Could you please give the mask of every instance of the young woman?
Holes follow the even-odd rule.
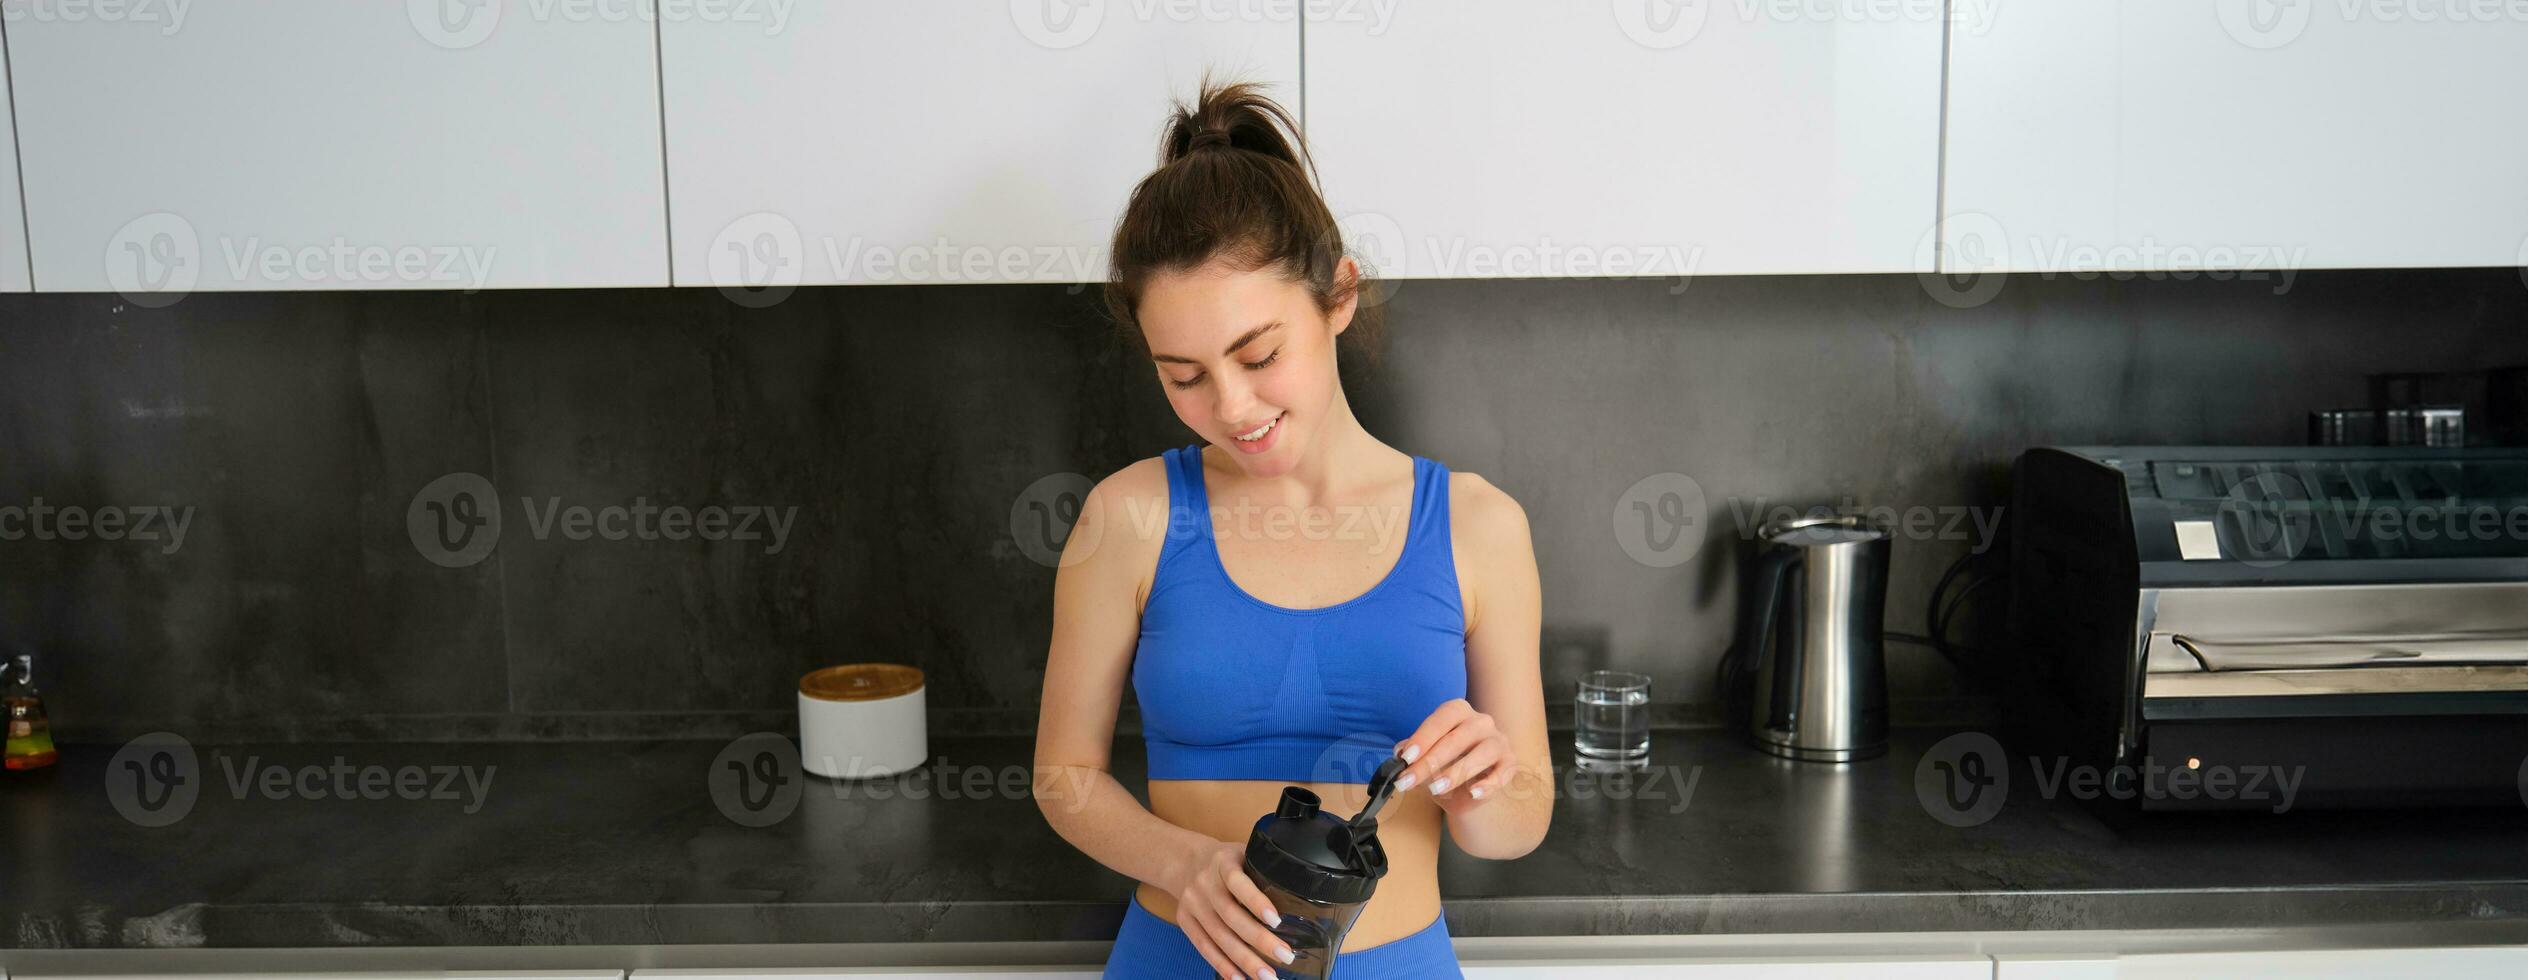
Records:
[[[1539,665],[1540,587],[1521,506],[1483,479],[1395,449],[1362,429],[1338,380],[1338,342],[1365,352],[1374,325],[1359,304],[1362,278],[1316,188],[1313,162],[1286,111],[1248,85],[1204,82],[1196,106],[1178,106],[1163,137],[1162,165],[1136,186],[1115,235],[1107,302],[1181,421],[1204,441],[1123,468],[1089,494],[1061,559],[1035,763],[1040,804],[1055,831],[1093,858],[1139,882],[1107,965],[1106,977],[1270,977],[1290,952],[1269,930],[1279,914],[1241,869],[1244,840],[1288,784],[1308,785],[1339,816],[1363,806],[1370,769],[1392,753],[1411,762],[1378,823],[1390,868],[1340,947],[1339,976],[1387,978],[1459,977],[1442,915],[1436,870],[1443,832],[1472,857],[1510,860],[1531,851],[1546,833],[1553,801]],[[1108,773],[1110,744],[1126,683],[1136,692],[1148,758],[1147,809]]]

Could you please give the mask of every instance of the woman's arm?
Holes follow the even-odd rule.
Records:
[[[1270,931],[1282,915],[1242,871],[1242,847],[1165,821],[1151,812],[1108,772],[1115,721],[1135,650],[1147,578],[1165,541],[1167,508],[1162,463],[1153,459],[1128,468],[1090,491],[1057,570],[1053,635],[1046,673],[1035,756],[1034,796],[1051,827],[1065,840],[1105,866],[1175,896],[1177,925],[1220,976],[1271,977],[1268,959],[1290,964],[1294,951]]]
[[[1173,891],[1190,857],[1217,841],[1156,817],[1108,772],[1115,722],[1136,646],[1144,567],[1155,563],[1154,550],[1164,539],[1164,526],[1153,541],[1131,511],[1147,508],[1124,506],[1137,475],[1127,470],[1096,486],[1081,504],[1081,514],[1065,546],[1056,577],[1053,628],[1034,756],[1036,800],[1056,833],[1092,858],[1126,876]]]
[[[1524,856],[1541,843],[1550,825],[1555,789],[1548,744],[1540,665],[1541,593],[1527,518],[1516,501],[1476,475],[1458,473],[1451,499],[1457,564],[1467,597],[1468,699],[1442,706],[1398,751],[1414,753],[1406,778],[1429,789],[1446,814],[1450,835],[1462,851],[1474,857],[1501,860]]]

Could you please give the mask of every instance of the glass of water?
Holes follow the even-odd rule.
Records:
[[[1647,765],[1649,737],[1648,699],[1650,678],[1641,674],[1617,671],[1593,671],[1580,678],[1575,706],[1575,748],[1579,768],[1592,770],[1641,768]]]

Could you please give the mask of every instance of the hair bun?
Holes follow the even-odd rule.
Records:
[[[1223,127],[1200,130],[1190,137],[1187,148],[1189,152],[1213,145],[1228,147],[1233,145],[1231,132]]]

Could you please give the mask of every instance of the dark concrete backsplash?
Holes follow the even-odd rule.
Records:
[[[118,541],[50,520],[0,543],[0,643],[33,651],[62,736],[105,740],[163,727],[200,740],[267,738],[596,737],[733,733],[788,726],[796,677],[817,665],[866,660],[909,662],[928,671],[934,731],[1031,731],[1050,626],[1049,513],[1089,480],[1194,437],[1170,415],[1152,373],[1116,345],[1091,288],[968,286],[803,289],[771,308],[745,308],[710,290],[192,295],[162,310],[95,295],[0,296],[0,507],[79,507],[88,521],[122,520]],[[2514,269],[2306,272],[2289,281],[2013,278],[1985,305],[1953,310],[1911,276],[1743,277],[1677,280],[1410,281],[1396,285],[1384,362],[1356,379],[1354,402],[1371,431],[1401,448],[1496,481],[1528,509],[1545,589],[1548,700],[1564,703],[1579,672],[1610,666],[1648,672],[1663,719],[1712,718],[1712,672],[1731,628],[1735,557],[1767,508],[1855,505],[1918,509],[1928,530],[1897,542],[1888,627],[1918,634],[1931,581],[1999,516],[2010,459],[2029,445],[2075,443],[2297,443],[2307,409],[2363,404],[2366,374],[2528,362],[2528,288]],[[1898,720],[1980,714],[1982,699],[1926,648],[1889,646]],[[1683,478],[1707,501],[1684,529],[1649,507]]]

